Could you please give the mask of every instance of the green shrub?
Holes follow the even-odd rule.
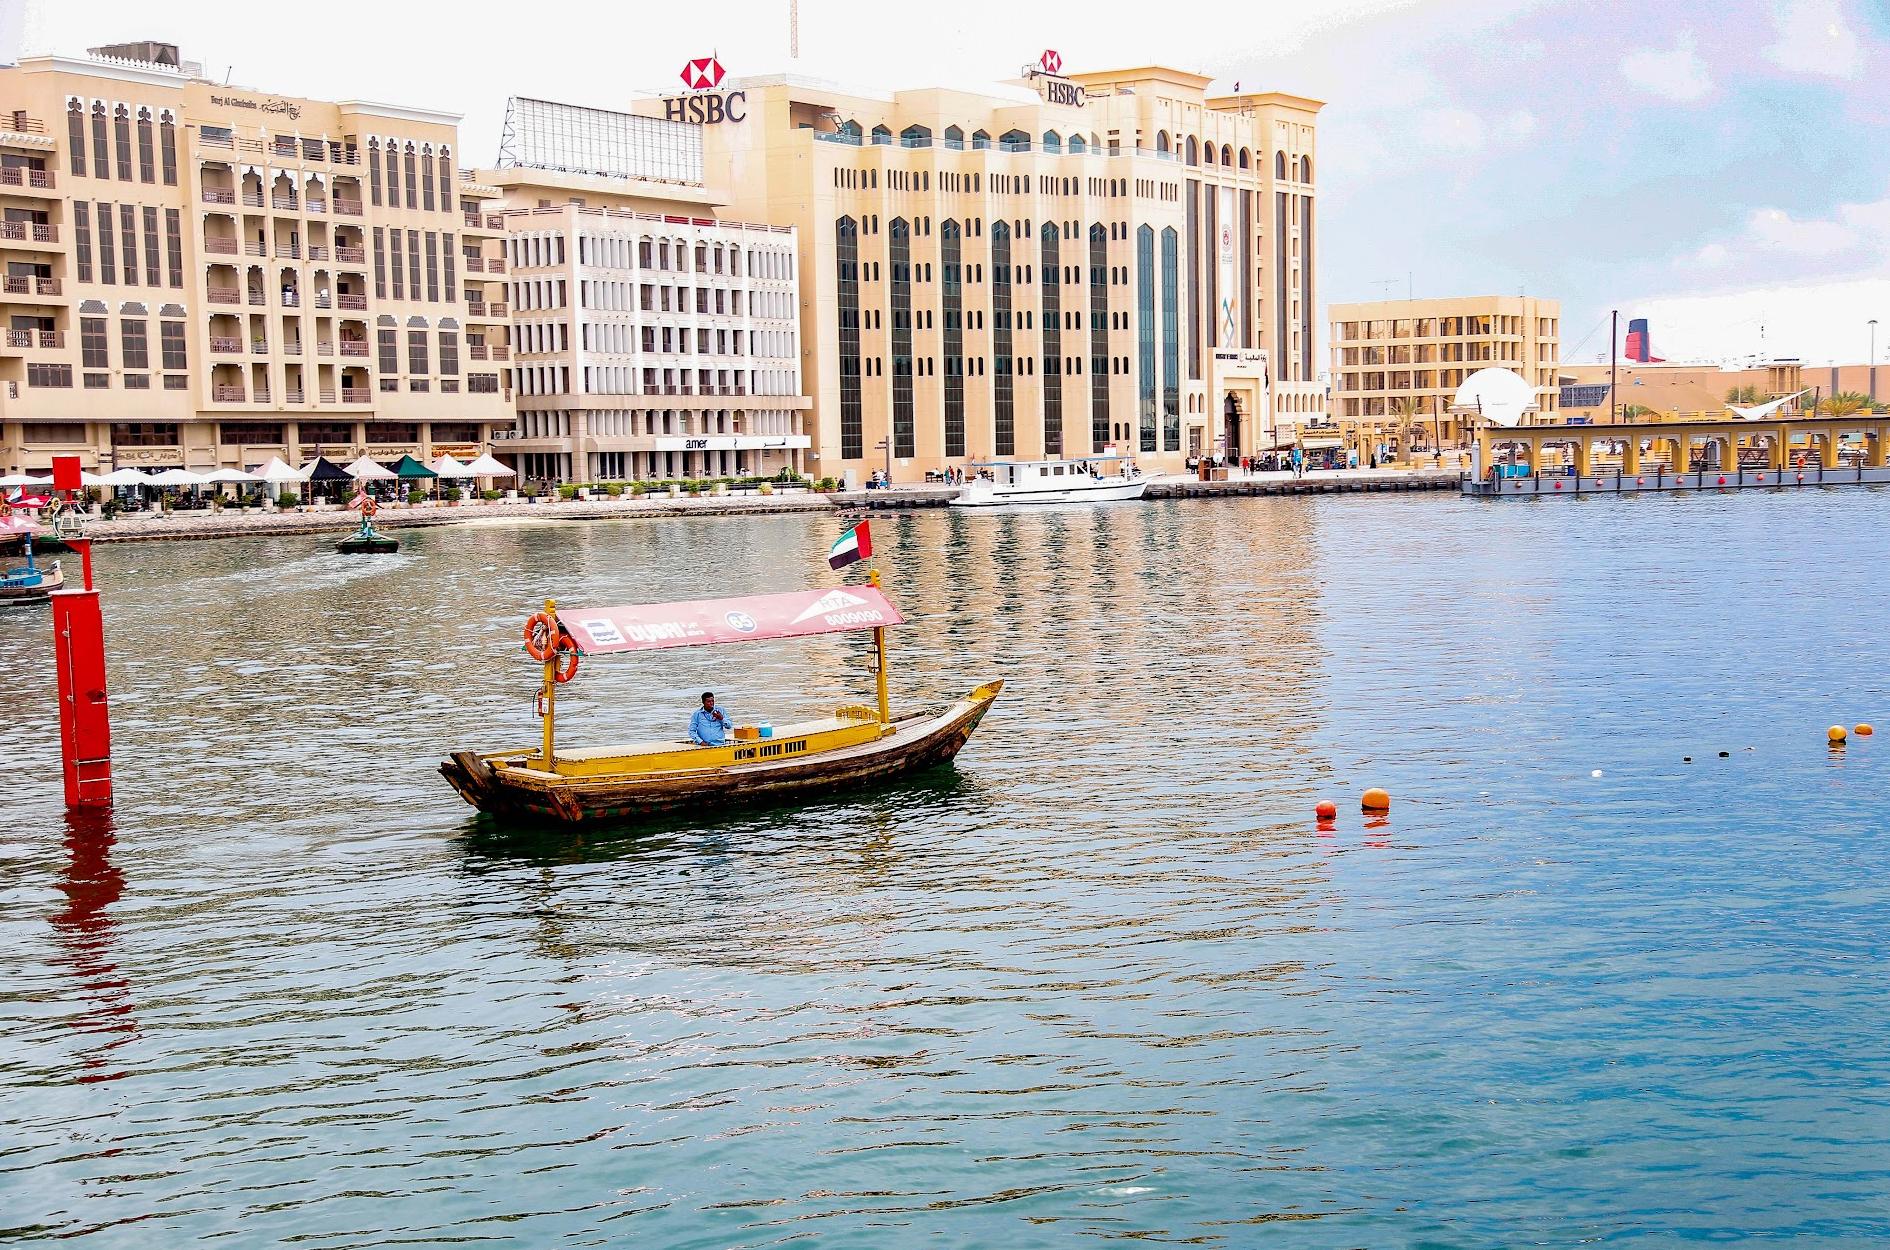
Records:
[[[571,485],[562,485],[557,488],[558,496],[561,500],[570,501],[576,499],[578,487]]]
[[[492,502],[502,499],[503,495],[502,491],[495,489],[492,489],[481,492],[481,496],[485,501]]]
[[[116,516],[120,509],[120,504],[116,497],[103,499],[100,505],[100,511],[103,519],[109,520]]]
[[[623,485],[619,483],[610,483],[605,486],[605,492],[608,496],[613,498],[620,497],[624,491]]]
[[[768,481],[763,481],[757,484],[758,493],[765,496],[774,494],[772,485]]]
[[[301,502],[298,494],[285,490],[279,494],[276,502],[279,508],[286,509],[291,509],[295,507]]]
[[[457,486],[450,486],[445,490],[444,495],[445,499],[449,502],[456,502],[460,501],[463,495],[462,489]]]
[[[417,505],[424,503],[427,497],[425,490],[420,488],[413,488],[407,493],[406,500],[409,504]]]

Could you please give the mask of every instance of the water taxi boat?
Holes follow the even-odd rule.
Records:
[[[36,561],[33,540],[34,524],[19,515],[0,515],[0,604],[43,600],[63,586],[63,571],[58,560],[43,566]],[[11,565],[8,551],[22,545],[25,564]]]
[[[1102,456],[1088,459],[980,462],[970,466],[977,474],[967,482],[958,497],[950,501],[952,506],[969,507],[1132,500],[1141,498],[1149,485],[1126,457]]]
[[[444,777],[469,804],[492,815],[567,823],[626,821],[668,810],[830,795],[953,760],[998,696],[1002,681],[988,682],[949,704],[895,715],[889,709],[885,631],[905,620],[880,591],[876,573],[870,585],[739,598],[593,609],[559,609],[552,600],[525,624],[526,650],[545,665],[537,706],[543,730],[539,746],[487,753],[458,751],[440,766]],[[688,646],[783,639],[864,629],[874,632],[877,706],[841,705],[825,716],[781,726],[736,726],[734,738],[722,746],[698,746],[684,741],[657,741],[575,750],[555,749],[554,726],[557,689],[575,674],[580,658]]]

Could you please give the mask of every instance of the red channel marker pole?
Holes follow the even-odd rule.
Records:
[[[65,798],[68,807],[109,807],[112,799],[109,725],[101,609],[92,576],[91,540],[75,537],[67,540],[80,554],[83,572],[83,589],[60,589],[49,597],[52,614]],[[78,457],[54,457],[55,489],[77,493],[81,488]]]

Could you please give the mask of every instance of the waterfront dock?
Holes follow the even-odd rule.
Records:
[[[1458,470],[1379,470],[1312,471],[1299,478],[1290,473],[1259,473],[1235,476],[1223,481],[1201,481],[1191,476],[1171,475],[1152,478],[1144,499],[1206,499],[1247,496],[1321,495],[1397,491],[1458,491],[1461,474]],[[874,509],[910,509],[948,506],[960,491],[958,486],[939,485],[837,493],[829,497],[840,507]]]

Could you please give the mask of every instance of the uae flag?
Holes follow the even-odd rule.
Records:
[[[857,561],[868,558],[872,555],[869,522],[861,521],[847,530],[830,548],[829,563],[831,568],[837,570]]]

